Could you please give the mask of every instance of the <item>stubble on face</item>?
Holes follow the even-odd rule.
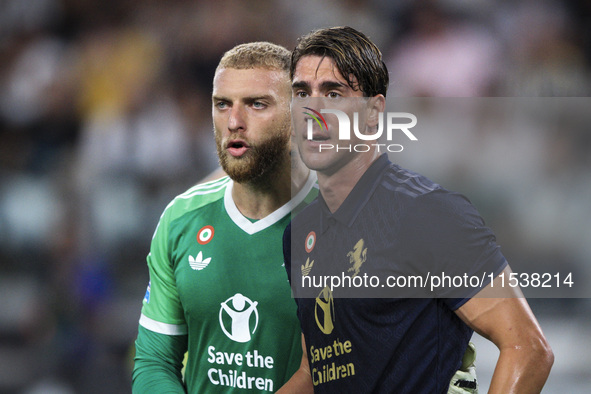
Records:
[[[249,144],[250,150],[240,157],[235,157],[229,154],[223,145],[221,133],[216,129],[215,134],[216,146],[220,164],[225,172],[229,175],[232,180],[239,183],[265,183],[278,173],[285,160],[290,149],[290,120],[288,119],[280,125],[278,129],[271,132],[271,136],[257,143],[253,143],[246,141]],[[231,135],[229,139],[236,138],[245,138],[237,134]]]

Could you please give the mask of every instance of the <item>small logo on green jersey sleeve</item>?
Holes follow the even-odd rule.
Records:
[[[149,281],[145,295],[143,300],[145,303],[149,303],[150,299],[150,293],[151,285],[151,281]]]

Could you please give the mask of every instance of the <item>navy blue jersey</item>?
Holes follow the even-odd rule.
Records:
[[[499,273],[507,264],[492,233],[471,203],[462,195],[448,191],[424,177],[394,165],[383,155],[372,164],[334,215],[329,211],[321,195],[293,219],[284,235],[284,255],[287,269],[298,307],[298,315],[305,338],[315,392],[347,392],[446,393],[451,378],[461,364],[461,359],[472,333],[471,329],[458,318],[454,311]],[[461,290],[456,286],[422,286],[418,278],[426,279],[437,275],[459,278],[473,277],[483,279]],[[390,289],[385,283],[387,276],[401,278],[415,278],[415,282],[402,289]],[[351,288],[321,281],[331,277],[352,279],[350,283],[363,283],[362,288]],[[374,277],[380,281],[375,289],[368,288],[367,277]]]

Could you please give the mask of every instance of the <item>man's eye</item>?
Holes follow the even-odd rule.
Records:
[[[330,98],[338,98],[342,96],[339,93],[335,92],[330,92],[326,95]]]
[[[223,109],[227,108],[227,103],[223,102],[217,102],[216,104],[215,102],[215,107],[220,110]]]
[[[298,98],[304,98],[308,97],[308,94],[304,91],[299,91],[295,92],[295,97]]]
[[[253,107],[259,109],[265,108],[267,106],[262,102],[256,101],[254,102],[253,103]]]

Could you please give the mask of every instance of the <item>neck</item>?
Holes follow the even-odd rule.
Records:
[[[232,197],[237,207],[243,215],[251,219],[262,219],[286,204],[293,196],[299,192],[306,182],[309,172],[307,168],[302,165],[298,166],[292,168],[288,161],[281,165],[278,170],[264,179],[260,179],[250,182],[234,183],[232,193]]]
[[[380,155],[375,151],[371,151],[363,154],[356,155],[354,159],[348,162],[336,172],[332,173],[326,173],[318,172],[318,183],[321,194],[329,209],[333,213],[337,211],[355,186],[359,180],[371,165]]]

